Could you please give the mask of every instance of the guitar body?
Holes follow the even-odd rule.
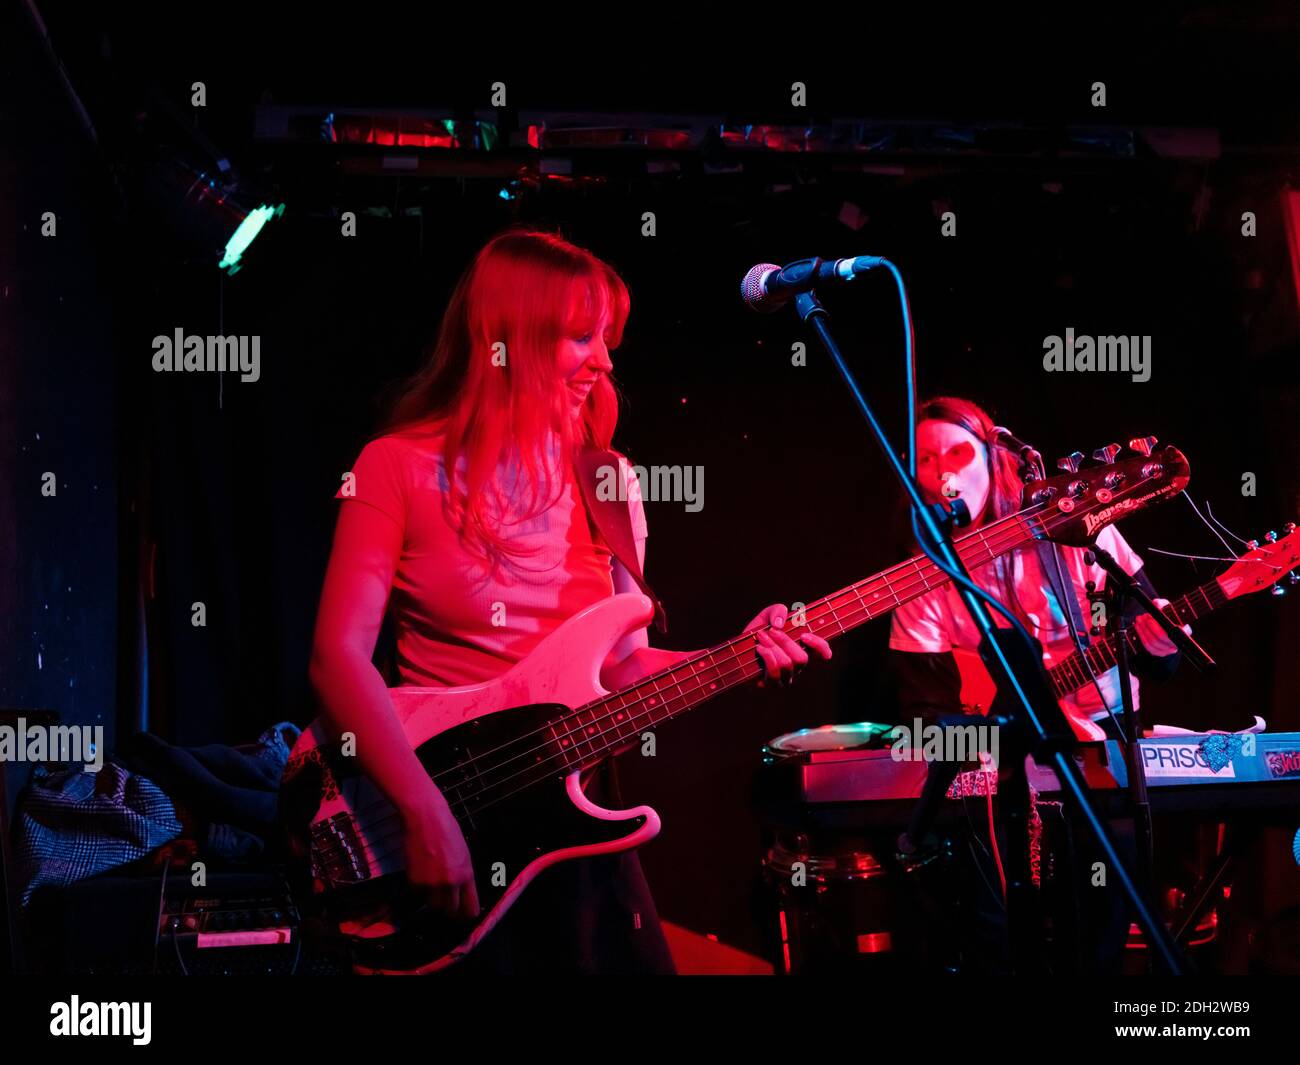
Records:
[[[997,684],[977,651],[955,646],[952,651],[961,680],[961,701],[964,706],[979,708],[979,712],[987,715],[998,693]],[[1106,738],[1106,733],[1088,716],[1078,711],[1070,704],[1062,700],[1060,708],[1076,739],[1082,742],[1096,742]],[[1041,651],[1041,643],[1034,641]]]
[[[310,863],[314,890],[325,896],[326,912],[353,941],[360,971],[434,972],[457,962],[496,927],[522,892],[543,870],[562,861],[632,849],[659,834],[660,821],[652,807],[606,810],[587,798],[582,784],[590,765],[563,773],[528,772],[529,767],[565,755],[576,766],[583,755],[581,740],[548,727],[559,715],[607,696],[598,676],[609,651],[626,633],[645,626],[654,612],[649,598],[625,593],[602,601],[575,615],[544,640],[528,658],[491,682],[451,688],[397,688],[390,693],[408,742],[450,803],[466,838],[475,872],[481,915],[475,922],[455,922],[429,914],[412,896],[406,881],[402,826],[394,809],[319,719],[303,732],[288,761],[281,792],[281,809],[295,853]],[[508,783],[493,790],[490,804],[473,799],[477,758],[489,754],[508,763],[496,779],[518,776],[518,790]]]

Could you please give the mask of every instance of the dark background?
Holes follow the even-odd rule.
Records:
[[[1192,462],[1192,495],[1244,538],[1260,537],[1300,513],[1296,290],[1280,197],[1300,163],[1300,22],[1280,5],[1244,15],[1223,4],[1159,10],[1138,22],[986,27],[987,40],[951,23],[902,31],[828,13],[817,25],[834,42],[824,55],[780,24],[722,33],[656,12],[653,24],[550,39],[523,23],[414,25],[406,15],[331,18],[223,10],[191,22],[42,5],[52,56],[23,4],[6,5],[0,252],[0,435],[0,706],[57,708],[69,722],[149,729],[179,744],[247,742],[273,721],[314,717],[305,670],[340,478],[375,425],[382,391],[418,366],[455,279],[488,236],[515,220],[551,225],[619,268],[634,295],[631,321],[614,366],[625,399],[616,443],[639,464],[704,466],[705,509],[649,502],[648,575],[673,620],[667,647],[701,648],[730,636],[767,603],[814,599],[897,561],[896,492],[837,376],[790,312],[760,319],[740,305],[737,282],[754,262],[868,253],[890,256],[904,272],[915,313],[920,392],[971,396],[1049,457],[1150,433],[1179,446]],[[788,692],[736,691],[659,734],[657,759],[623,758],[626,798],[658,807],[666,829],[642,854],[664,917],[739,946],[758,948],[748,897],[759,853],[748,793],[762,743],[779,733],[836,720],[889,719],[892,694],[882,666],[888,623],[858,629]],[[255,137],[258,121],[276,107],[483,111],[495,79],[511,92],[504,129],[530,110],[719,115],[728,123],[808,124],[853,116],[872,129],[872,152],[742,154],[718,144],[671,154],[624,148],[561,152],[581,181],[536,180],[536,153],[504,149],[476,171],[484,153],[424,152],[419,173],[382,173],[383,150]],[[1300,622],[1293,602],[1258,594],[1200,623],[1197,634],[1220,668],[1143,689],[1145,719],[1195,727],[1243,728],[1258,712],[1273,730],[1300,729],[1292,672]],[[142,179],[153,150],[198,132],[287,208],[229,279],[185,245]],[[864,387],[902,440],[901,336],[893,287],[874,278],[824,299]],[[1123,523],[1161,592],[1173,597],[1216,570],[1147,551],[1223,552],[1181,499]],[[262,336],[261,381],[151,372],[152,337],[185,331]],[[1152,379],[1043,372],[1043,336],[1075,332],[1153,336]],[[1300,897],[1300,881],[1279,843],[1266,868],[1272,909]],[[77,117],[53,56],[84,104],[98,144]],[[358,213],[358,237],[339,239],[341,210]],[[789,105],[793,80],[809,83],[809,108]],[[192,81],[207,83],[208,108],[189,107]],[[59,473],[59,496],[39,496],[43,471]],[[808,341],[808,366],[790,366],[790,344]],[[941,211],[957,212],[957,237],[940,237]],[[38,234],[44,210],[58,215],[58,238]],[[1090,106],[1092,82],[1106,82],[1108,107]],[[1258,236],[1240,235],[1244,210],[1257,213]],[[192,602],[207,604],[207,627],[190,625]],[[856,230],[839,219],[846,203],[866,218]],[[657,236],[641,237],[642,212],[656,212]],[[1241,496],[1243,473],[1257,474],[1257,495]]]

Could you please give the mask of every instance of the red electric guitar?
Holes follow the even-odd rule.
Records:
[[[1256,542],[1222,574],[1167,605],[1163,613],[1178,625],[1188,624],[1235,599],[1275,586],[1300,566],[1300,538],[1295,535],[1296,524],[1288,523],[1280,540],[1271,532],[1262,545]],[[1116,665],[1118,636],[1112,635],[1096,640],[1083,651],[1078,651],[1053,666],[1048,672],[1058,699],[1090,685],[1094,674],[1101,675]],[[1130,655],[1143,650],[1135,629],[1125,630]]]
[[[1240,597],[1275,587],[1285,578],[1295,581],[1294,573],[1300,565],[1300,542],[1294,523],[1287,523],[1282,539],[1269,532],[1263,544],[1251,540],[1247,553],[1237,558],[1225,572],[1164,607],[1165,615],[1179,625],[1188,624]],[[1059,700],[1085,688],[1117,664],[1118,635],[1108,635],[1094,640],[1083,652],[1077,650],[1046,670],[1055,693]],[[996,686],[977,653],[964,649],[953,649],[962,678],[962,701],[986,709],[996,694]],[[1143,650],[1136,629],[1129,628],[1126,633],[1130,656]],[[1066,710],[1080,740],[1090,738],[1091,729]]]

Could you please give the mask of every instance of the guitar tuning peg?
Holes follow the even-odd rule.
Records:
[[[1286,595],[1286,590],[1281,584],[1275,584],[1271,589],[1271,594],[1276,597]]]
[[[1101,463],[1108,465],[1112,464],[1116,456],[1122,449],[1120,445],[1112,443],[1105,446],[1094,451],[1092,455],[1093,459]]]
[[[1069,456],[1057,459],[1057,468],[1072,473],[1077,473],[1084,458],[1083,452],[1074,451]]]
[[[1283,527],[1284,534],[1289,535],[1296,530],[1296,523],[1292,522],[1288,522]]]
[[[1300,583],[1300,573],[1293,571],[1288,574],[1288,583],[1293,584]]]
[[[1265,536],[1265,541],[1270,544],[1275,543],[1277,539],[1277,534],[1273,531],[1268,531]]]
[[[1253,539],[1246,542],[1247,549],[1253,551],[1259,549],[1259,541]]]
[[[1130,449],[1141,454],[1147,458],[1151,455],[1158,441],[1157,437],[1152,436],[1135,438],[1129,441],[1129,445]]]

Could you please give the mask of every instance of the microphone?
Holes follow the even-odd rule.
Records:
[[[829,261],[815,257],[794,262],[783,267],[770,263],[758,264],[748,271],[741,283],[741,294],[744,301],[751,309],[761,313],[773,313],[796,295],[809,291],[824,282],[843,283],[852,281],[860,274],[883,265],[886,260],[878,256],[860,256]]]
[[[992,430],[995,444],[1020,452],[1033,449],[1032,447],[1017,437],[1007,428],[1000,426],[994,426]]]
[[[992,431],[994,444],[1017,452],[1021,462],[1022,473],[1025,480],[1043,480],[1046,474],[1041,454],[1033,447],[1017,437],[1006,428],[1001,426],[994,426]]]

